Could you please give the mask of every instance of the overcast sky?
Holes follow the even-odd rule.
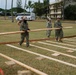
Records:
[[[5,2],[6,0],[0,0],[0,8],[6,9],[5,8]],[[7,0],[7,10],[8,9],[12,8],[11,7],[11,0]],[[18,0],[13,0],[13,7],[16,7],[16,1]],[[22,7],[23,7],[25,2],[24,1],[26,0],[22,0]],[[38,0],[30,0],[33,2],[37,2]],[[50,0],[50,3],[52,3],[56,0]],[[44,0],[40,0],[42,2]],[[29,0],[27,0],[27,1],[28,1]]]

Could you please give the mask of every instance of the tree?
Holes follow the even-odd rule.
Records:
[[[29,9],[29,13],[30,11],[30,10],[33,6],[32,1],[29,0],[28,3],[27,9],[28,7]]]
[[[42,16],[44,13],[44,8],[43,3],[37,2],[35,2],[33,6],[34,9],[33,12],[36,13],[37,16]]]
[[[72,20],[76,20],[76,5],[70,5],[66,7],[65,10],[64,15],[65,13],[65,18],[68,19]]]
[[[76,2],[76,0],[74,0],[72,1]]]
[[[4,9],[0,8],[0,16],[4,16]]]
[[[5,5],[5,18],[6,20],[7,10],[7,0],[6,0]]]
[[[26,2],[28,1],[26,0],[25,0],[24,9],[24,14],[26,12],[25,9],[27,6]]]
[[[22,7],[22,1],[21,0],[17,0],[17,7],[20,8]]]
[[[13,13],[13,9],[12,11],[13,5],[13,0],[11,2],[11,10],[12,22],[14,22]]]
[[[73,2],[76,2],[76,0],[61,0],[65,2],[64,4],[66,5]]]
[[[4,9],[0,8],[0,11],[4,11]]]
[[[49,0],[43,0],[44,8],[44,12],[46,13],[46,17],[49,12]]]
[[[22,0],[17,0],[17,13],[19,13],[23,12],[22,7]]]

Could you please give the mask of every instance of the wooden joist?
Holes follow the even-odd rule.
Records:
[[[55,38],[40,38],[42,39],[37,39],[29,40],[30,42],[39,41],[51,40],[55,40]],[[0,46],[2,44],[8,44],[19,43],[21,41],[13,41],[11,42],[0,42]],[[66,38],[71,38],[76,37],[76,35],[71,35],[73,36],[67,36],[63,37],[63,39]],[[26,42],[25,40],[24,42]]]
[[[42,39],[37,39],[29,40],[30,42],[39,41],[50,40],[54,39],[55,38],[40,38]],[[19,43],[21,41],[13,41],[11,42],[0,42],[0,46],[2,44],[8,44]],[[25,40],[24,42],[26,42]]]

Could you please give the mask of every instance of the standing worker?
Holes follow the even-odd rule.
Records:
[[[53,28],[52,27],[51,19],[47,17],[47,26],[45,27],[49,28]],[[46,33],[47,37],[49,38],[51,34],[51,30],[47,30]]]
[[[28,31],[29,29],[27,21],[27,17],[22,17],[22,19],[19,23],[18,21],[18,25],[20,22],[20,30],[25,32],[23,33],[21,33],[21,38],[20,45],[22,45],[22,42],[23,44],[25,37],[26,39],[26,47],[29,47],[29,32]]]
[[[62,42],[63,35],[62,24],[59,17],[58,16],[56,23],[55,21],[54,26],[55,28],[59,28],[60,29],[56,29],[55,32],[55,40],[61,42]]]

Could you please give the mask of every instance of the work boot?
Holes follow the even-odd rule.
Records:
[[[18,44],[21,46],[23,44]]]
[[[58,38],[56,38],[55,41],[58,42]]]
[[[22,43],[22,42],[20,42],[19,44],[21,47]]]
[[[48,36],[46,37],[50,38],[50,36]]]
[[[61,40],[59,40],[59,42],[64,42]]]
[[[29,45],[26,45],[26,47],[29,47]]]

